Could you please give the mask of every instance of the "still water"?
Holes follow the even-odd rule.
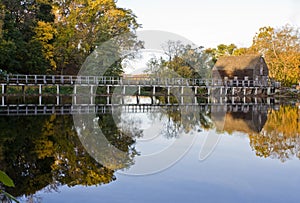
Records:
[[[58,113],[42,115],[1,115],[0,120],[0,166],[15,182],[15,188],[6,188],[6,191],[17,197],[22,202],[214,202],[299,202],[300,166],[300,106],[297,102],[270,104],[263,103],[237,106],[227,105],[219,107],[217,112],[212,105],[203,108],[171,107],[147,105],[147,98],[144,98],[144,108],[133,108],[129,105],[118,107],[108,112],[92,115],[62,115]],[[108,157],[102,154],[109,155],[98,133],[96,137],[88,127],[92,124],[99,129],[111,146],[120,150]],[[207,141],[213,137],[215,139],[213,143]],[[203,150],[206,156],[200,157]],[[84,123],[90,119],[92,123]]]

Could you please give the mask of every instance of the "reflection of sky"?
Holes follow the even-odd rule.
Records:
[[[112,203],[117,202],[207,202],[298,202],[298,192],[300,180],[300,164],[299,160],[290,160],[283,164],[278,160],[260,158],[255,156],[255,152],[250,149],[248,137],[241,135],[235,136],[223,135],[221,140],[213,154],[207,160],[200,162],[198,158],[200,147],[204,139],[204,134],[200,134],[195,144],[186,156],[172,167],[162,172],[153,175],[136,177],[117,174],[117,180],[109,184],[97,187],[85,187],[77,186],[72,188],[64,187],[60,188],[60,193],[41,194],[44,202],[108,202]]]

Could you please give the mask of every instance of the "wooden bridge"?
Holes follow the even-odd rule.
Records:
[[[102,104],[96,105],[81,105],[63,104],[59,105],[53,104],[45,104],[41,105],[33,104],[20,104],[8,105],[0,106],[0,116],[19,116],[42,115],[50,115],[54,114],[59,115],[86,114],[108,114],[121,112],[132,113],[145,113],[166,112],[175,111],[182,112],[180,111],[191,112],[245,112],[243,113],[252,112],[266,112],[267,114],[269,108],[275,108],[276,104],[265,104],[261,103],[259,104],[251,103],[243,104],[245,103],[225,104],[213,104],[201,103],[203,104],[195,105],[192,104],[188,105],[184,105],[178,104],[174,105],[158,104],[155,105],[151,104],[133,104],[111,105]]]
[[[248,80],[246,76],[244,80],[239,80],[235,79],[231,80],[227,79],[223,80],[211,79],[172,78],[161,78],[139,77],[121,77],[99,76],[82,76],[60,75],[7,75],[7,76],[0,78],[0,82],[1,90],[0,94],[4,95],[8,95],[7,87],[11,87],[16,86],[21,87],[23,95],[25,92],[25,88],[31,87],[33,86],[38,87],[38,94],[42,96],[44,87],[56,87],[56,95],[60,95],[60,91],[61,87],[68,86],[73,87],[73,94],[76,95],[80,92],[77,91],[78,87],[88,87],[90,95],[96,95],[95,89],[98,87],[106,87],[105,95],[112,95],[113,93],[111,89],[117,87],[123,90],[119,93],[125,96],[127,88],[136,88],[136,94],[142,96],[141,89],[146,87],[151,88],[151,92],[153,96],[162,88],[166,90],[166,95],[172,95],[171,89],[177,88],[178,92],[183,96],[185,93],[184,89],[188,89],[192,90],[194,95],[199,95],[199,90],[205,89],[206,93],[205,94],[209,96],[212,95],[245,95],[256,95],[263,94],[270,95],[276,90],[276,84],[270,81]]]

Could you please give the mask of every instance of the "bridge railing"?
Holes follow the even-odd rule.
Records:
[[[1,83],[12,84],[37,85],[38,84],[67,84],[71,85],[78,84],[95,84],[93,85],[100,84],[119,84],[120,82],[120,77],[95,76],[84,76],[64,75],[7,75],[7,76],[3,78],[2,77],[0,81]]]
[[[0,83],[4,84],[21,85],[31,85],[46,84],[53,85],[57,84],[68,85],[76,85],[74,84],[83,85],[140,85],[175,86],[189,86],[224,87],[265,87],[274,86],[275,82],[270,80],[263,81],[261,80],[252,80],[244,79],[246,80],[228,79],[204,79],[182,78],[162,78],[140,77],[124,77],[102,76],[85,76],[63,75],[8,75],[5,77],[0,78]]]

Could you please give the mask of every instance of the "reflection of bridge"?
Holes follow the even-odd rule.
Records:
[[[233,79],[235,80],[225,79],[227,80],[208,79],[174,78],[161,78],[139,77],[121,77],[99,76],[79,76],[57,75],[8,75],[1,79],[0,82],[2,95],[8,95],[7,87],[18,86],[22,88],[22,92],[25,93],[25,87],[35,86],[38,87],[38,94],[43,95],[43,87],[52,86],[56,87],[56,95],[59,95],[61,87],[66,86],[70,86],[74,87],[73,92],[76,96],[77,92],[78,94],[77,87],[88,87],[90,94],[94,95],[96,87],[106,87],[106,95],[112,94],[111,91],[111,87],[121,87],[121,94],[126,94],[126,89],[130,87],[135,87],[138,95],[141,95],[141,88],[147,87],[151,87],[152,96],[157,92],[157,88],[165,88],[167,96],[168,95],[172,94],[172,88],[178,88],[179,94],[184,94],[184,89],[188,88],[193,90],[193,94],[198,95],[198,90],[201,88],[206,88],[208,96],[212,94],[217,90],[217,95],[234,95],[238,94],[247,95],[255,95],[262,93],[270,94],[274,91],[275,85],[270,81],[249,80],[246,78],[242,80]]]
[[[42,105],[32,104],[20,104],[8,105],[0,106],[0,115],[14,116],[19,115],[47,115],[56,114],[60,115],[77,114],[107,114],[121,112],[119,111],[130,113],[142,113],[175,111],[180,112],[242,112],[244,113],[260,111],[261,112],[267,112],[269,108],[274,108],[274,105],[266,104],[243,103],[229,104],[210,104],[204,103],[199,105],[191,104],[186,104],[182,105],[178,104],[170,105],[165,105],[141,104],[137,104],[103,105],[102,104],[96,105],[78,105],[66,104],[62,105],[46,104]]]

